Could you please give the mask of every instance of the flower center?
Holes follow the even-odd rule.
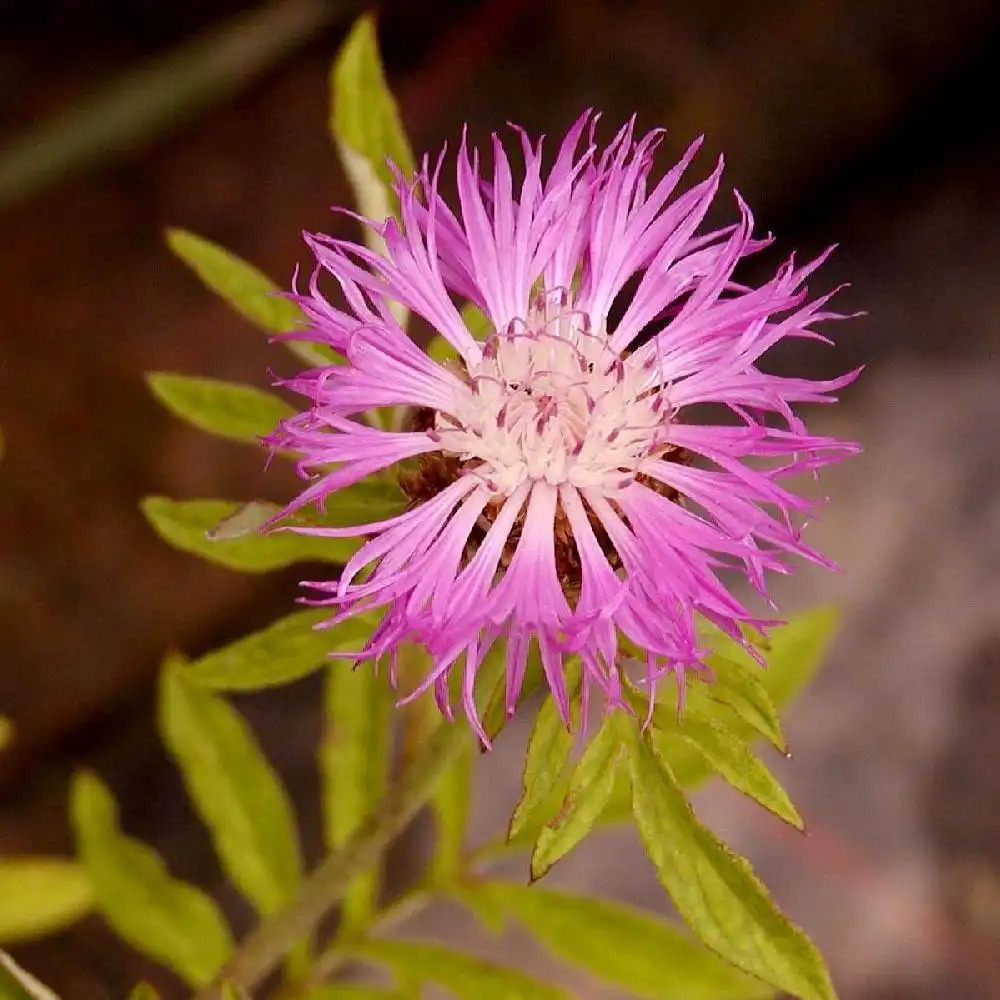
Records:
[[[524,323],[517,321],[488,339],[482,360],[467,372],[471,390],[454,415],[437,414],[432,430],[443,451],[456,455],[468,470],[474,469],[493,491],[507,496],[526,481],[599,489],[610,497],[635,478],[640,461],[664,446],[669,417],[661,387],[649,384],[649,370],[632,365],[608,347],[604,332],[593,332],[588,315],[573,309],[562,291],[540,295]]]

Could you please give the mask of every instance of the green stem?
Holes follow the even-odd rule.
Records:
[[[323,919],[343,897],[353,877],[375,864],[394,839],[400,834],[430,797],[440,776],[455,759],[469,736],[463,725],[443,723],[439,726],[420,755],[387,794],[344,847],[330,854],[309,877],[291,906],[265,919],[240,944],[236,952],[220,972],[215,982],[196,993],[193,1000],[222,1000],[221,983],[228,981],[250,992],[270,974],[297,942],[313,933]]]

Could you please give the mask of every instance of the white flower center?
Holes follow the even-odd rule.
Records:
[[[493,334],[486,345],[483,360],[468,371],[471,390],[453,417],[438,414],[434,428],[443,449],[460,455],[464,462],[480,460],[479,473],[492,490],[508,495],[527,480],[598,489],[611,496],[633,479],[642,460],[665,445],[670,415],[661,387],[650,383],[649,369],[630,364],[608,347],[605,331],[591,331],[589,316],[572,308],[561,291],[540,296],[524,323],[516,322],[506,331]]]

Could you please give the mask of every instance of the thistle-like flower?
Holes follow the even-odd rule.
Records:
[[[582,663],[583,695],[622,705],[622,671],[633,669],[652,695],[658,678],[703,668],[698,616],[742,642],[742,625],[765,630],[770,621],[751,612],[723,580],[736,570],[766,599],[766,572],[788,572],[790,555],[825,563],[801,538],[801,522],[813,504],[779,483],[786,476],[814,470],[855,452],[856,446],[808,433],[792,404],[833,401],[831,393],[852,381],[856,371],[826,382],[776,376],[757,367],[762,354],[785,337],[822,338],[812,326],[839,315],[827,310],[828,295],[808,301],[804,282],[826,256],[799,267],[792,258],[758,288],[734,280],[737,263],[769,242],[752,237],[752,214],[737,193],[739,223],[698,234],[721,179],[722,160],[709,177],[680,195],[676,191],[698,142],[653,187],[648,184],[660,131],[636,139],[630,122],[602,152],[594,143],[595,116],[586,114],[571,128],[546,172],[541,147],[519,130],[525,178],[516,186],[504,147],[494,135],[492,177],[487,180],[464,138],[457,159],[457,212],[438,194],[445,153],[410,178],[398,176],[399,220],[367,221],[384,238],[385,253],[319,234],[307,238],[318,262],[307,292],[296,296],[309,322],[292,336],[333,347],[345,363],[318,368],[282,383],[309,399],[309,410],[282,422],[269,443],[299,454],[299,473],[314,480],[284,511],[335,500],[337,491],[393,466],[409,506],[399,517],[349,528],[300,528],[320,535],[368,537],[336,580],[308,583],[335,623],[371,607],[386,610],[360,657],[394,661],[399,643],[416,642],[427,649],[433,665],[413,696],[431,687],[449,718],[448,675],[462,669],[463,708],[484,740],[472,695],[477,670],[494,643],[505,643],[507,710],[516,708],[532,641],[536,641],[545,677],[565,720],[569,715],[565,659],[576,654]],[[455,350],[455,361],[438,364],[401,329],[389,307],[398,303],[420,316]],[[362,421],[364,410],[404,406],[407,417],[398,430],[383,430]],[[474,338],[455,304],[462,299],[472,301],[488,319],[490,333]],[[325,272],[336,278],[347,306],[338,309],[319,290]],[[714,424],[696,404],[719,404]]]

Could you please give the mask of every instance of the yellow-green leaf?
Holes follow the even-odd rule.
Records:
[[[13,723],[8,717],[0,716],[0,751],[5,748],[14,740],[15,728]]]
[[[139,983],[129,994],[128,1000],[160,1000],[159,995],[155,989],[147,983]]]
[[[144,498],[141,504],[142,512],[161,539],[179,550],[195,554],[224,567],[244,572],[263,573],[304,561],[346,562],[359,546],[362,538],[328,538],[298,534],[290,531],[270,531],[266,534],[249,531],[226,537],[225,526],[228,521],[242,512],[246,505],[233,501],[211,499],[180,501],[158,496]]]
[[[92,773],[77,774],[72,787],[71,810],[79,854],[92,885],[98,909],[126,943],[170,967],[191,985],[198,986],[209,983],[232,949],[232,936],[215,903],[200,889],[171,877],[158,854],[146,845],[123,834],[118,827],[118,808],[108,788]]]
[[[743,974],[688,937],[681,929],[650,913],[610,901],[566,892],[494,881],[476,887],[475,892],[483,895],[522,925],[553,954],[613,986],[648,1000],[763,1000],[773,995],[771,988]]]
[[[396,103],[387,85],[379,53],[374,15],[366,14],[357,20],[338,53],[331,73],[331,133],[336,143],[346,145],[370,163],[379,181],[386,187],[392,184],[392,175],[384,159],[388,157],[406,174],[413,174],[414,158],[403,128]]]
[[[323,790],[323,810],[326,846],[331,850],[343,846],[382,796],[387,782],[390,752],[392,694],[384,673],[378,673],[369,661],[354,667],[350,662],[343,661],[330,665],[326,674],[324,735],[318,752]],[[342,930],[352,933],[368,925],[373,914],[380,882],[378,868],[357,873],[342,903]]]
[[[210,378],[198,377],[162,372],[147,374],[147,380],[153,393],[164,406],[177,416],[198,428],[221,437],[247,443],[260,444],[260,438],[273,432],[279,420],[293,415],[295,411],[282,399],[273,393],[251,386]]]
[[[557,814],[541,828],[531,859],[531,879],[539,879],[588,834],[600,816],[612,791],[623,750],[615,725],[606,719],[599,731],[590,740],[585,751],[573,773],[566,796]]]
[[[746,860],[733,853],[699,822],[673,774],[639,735],[631,719],[622,719],[619,724],[629,743],[629,769],[632,785],[634,814],[641,839],[663,885],[684,920],[704,944],[741,970],[805,1000],[834,1000],[835,994],[824,962],[810,939],[780,912]]]
[[[514,969],[476,958],[437,944],[392,940],[374,940],[353,950],[359,957],[387,966],[404,987],[412,984],[437,983],[459,997],[481,1000],[567,1000],[567,994],[555,987],[535,980]]]
[[[537,714],[529,740],[522,777],[522,793],[511,818],[508,831],[508,839],[514,838],[535,816],[539,807],[547,802],[566,768],[575,739],[561,716],[554,697],[550,694],[544,701]],[[574,699],[580,684],[579,663],[573,662],[567,670],[567,691],[569,699]]]
[[[227,701],[187,679],[176,663],[166,663],[161,673],[159,717],[163,741],[178,765],[193,803],[212,835],[215,850],[229,879],[262,915],[288,905],[300,885],[302,868],[295,818],[288,795],[242,716]]]
[[[245,636],[229,645],[190,662],[184,669],[185,676],[197,683],[214,690],[255,690],[287,683],[312,673],[326,662],[332,653],[360,649],[377,624],[378,612],[364,612],[330,629],[316,629],[331,613],[325,609],[295,612],[262,630]]]
[[[308,992],[302,1000],[403,1000],[406,995],[396,990],[356,984],[334,984]]]
[[[56,931],[83,917],[92,907],[92,893],[86,874],[78,863],[66,859],[38,856],[0,857],[0,942],[7,944],[39,937]]]

